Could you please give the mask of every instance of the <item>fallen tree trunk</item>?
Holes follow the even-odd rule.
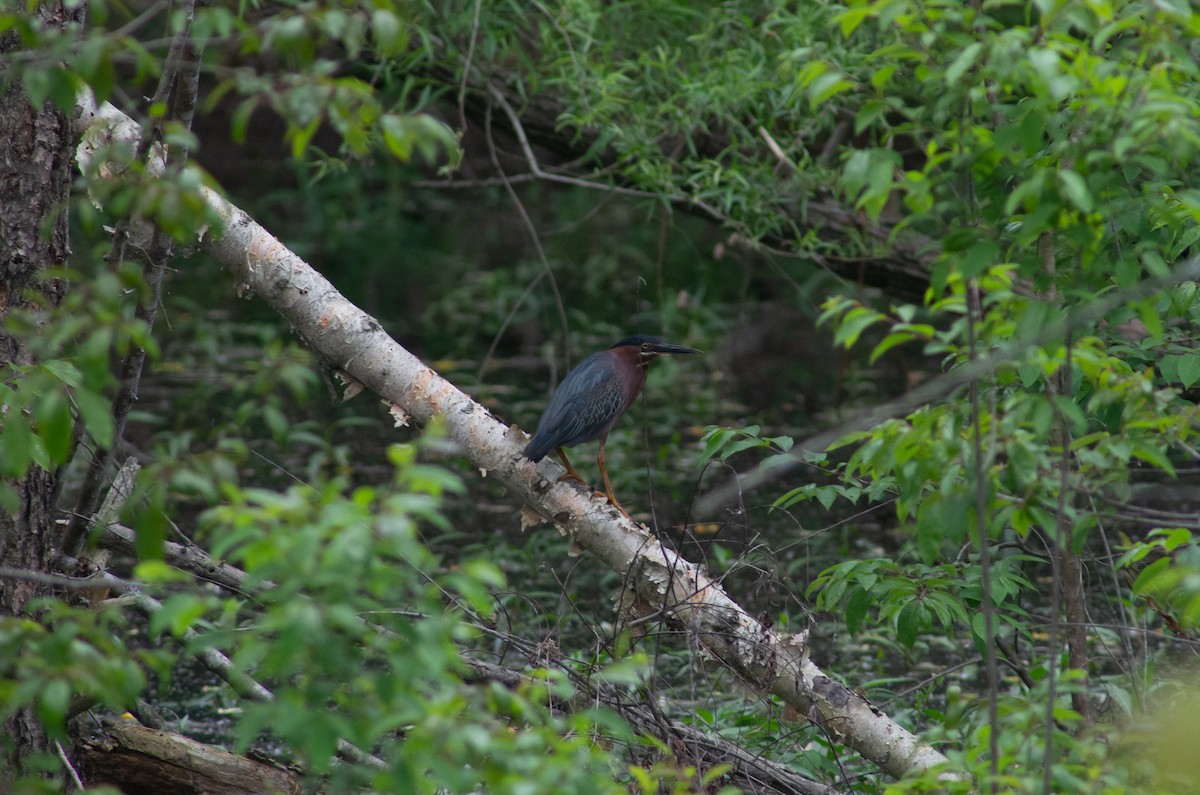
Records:
[[[102,732],[95,737],[83,741],[78,751],[79,765],[90,786],[108,784],[119,785],[123,795],[160,795],[167,792],[177,795],[299,795],[302,791],[302,779],[298,774],[267,763],[255,761],[174,733],[145,727],[133,719],[104,720]]]
[[[316,354],[392,403],[396,417],[424,424],[439,420],[460,450],[482,473],[499,479],[576,544],[625,577],[630,598],[624,604],[643,615],[654,615],[690,634],[701,652],[720,661],[745,683],[775,695],[822,728],[830,738],[853,749],[894,777],[944,764],[947,759],[810,661],[806,635],[779,636],[752,618],[699,568],[663,545],[646,527],[638,525],[584,487],[556,480],[563,469],[547,458],[538,466],[519,454],[528,437],[518,427],[505,425],[388,336],[379,322],[345,299],[334,286],[245,213],[208,188],[200,188],[209,207],[223,220],[218,236],[206,235],[200,245],[236,277],[238,294],[256,293],[287,319]],[[77,154],[83,168],[112,142],[137,140],[141,129],[111,104],[97,108],[87,95],[80,98],[80,120],[85,132]]]

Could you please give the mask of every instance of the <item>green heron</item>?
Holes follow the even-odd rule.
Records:
[[[597,461],[607,497],[611,504],[624,512],[614,495],[605,464],[605,445],[608,434],[644,387],[650,362],[659,355],[700,353],[696,349],[664,342],[652,336],[635,335],[624,338],[606,350],[590,355],[567,375],[553,395],[538,424],[537,430],[522,454],[536,463],[555,449],[568,472],[560,479],[571,478],[583,482],[570,463],[563,449],[598,439],[600,443]]]

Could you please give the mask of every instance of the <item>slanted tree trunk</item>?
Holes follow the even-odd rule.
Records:
[[[28,102],[18,79],[0,94],[0,315],[29,304],[30,290],[40,294],[51,304],[57,304],[66,286],[60,282],[45,282],[40,277],[46,268],[63,264],[68,252],[66,204],[73,162],[71,121],[48,102],[35,109]],[[52,500],[55,490],[55,475],[35,466],[22,476],[8,481],[18,497],[16,512],[0,511],[0,566],[43,571],[48,568],[52,542]],[[9,777],[19,776],[29,755],[48,747],[45,732],[32,709],[20,710],[0,726],[0,791],[8,791]],[[31,598],[44,592],[46,586],[28,581],[6,580],[0,588],[0,617],[20,615]],[[60,1],[41,5],[36,13],[49,25],[61,28],[83,19],[84,5],[70,8]],[[31,358],[21,340],[0,332],[0,365],[28,364]],[[0,34],[0,57],[20,46],[16,34]],[[8,413],[16,410],[4,405],[0,410],[0,424],[26,420]]]

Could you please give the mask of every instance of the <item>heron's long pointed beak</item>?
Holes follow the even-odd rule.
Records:
[[[650,350],[656,354],[695,354],[704,352],[690,347],[666,343],[654,343]]]

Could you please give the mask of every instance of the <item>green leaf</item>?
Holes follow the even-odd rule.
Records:
[[[160,480],[149,480],[144,469],[138,484],[146,489],[145,499],[126,507],[132,517],[131,522],[136,532],[135,549],[139,560],[154,560],[163,558],[163,544],[167,535],[168,525],[166,513],[166,485]]]
[[[1166,456],[1164,449],[1160,446],[1147,443],[1142,443],[1134,446],[1132,450],[1132,455],[1166,472],[1172,476],[1176,475],[1175,474],[1174,466]]]
[[[21,71],[22,86],[31,107],[40,108],[44,102],[49,92],[49,78],[46,70],[33,68]]]
[[[814,496],[827,512],[836,500],[838,495],[835,486],[821,486],[814,489]]]
[[[847,349],[853,346],[863,332],[872,325],[884,319],[883,315],[866,307],[858,306],[848,312],[838,327],[834,339],[834,345],[842,344]]]
[[[231,136],[235,143],[241,144],[245,143],[247,130],[252,116],[259,103],[259,97],[255,95],[248,98],[238,105],[231,117]]]
[[[600,670],[597,675],[598,680],[606,683],[624,685],[637,685],[645,680],[646,672],[645,660],[634,657],[628,657],[612,664]]]
[[[380,55],[386,58],[401,54],[408,47],[408,37],[404,26],[400,18],[390,10],[381,8],[374,11],[371,17],[371,27],[373,38]]]
[[[959,82],[967,70],[973,66],[982,48],[982,44],[978,42],[973,42],[962,50],[962,51],[946,69],[944,79],[947,85],[954,86]]]
[[[898,641],[907,648],[912,648],[920,631],[922,620],[922,608],[920,602],[916,600],[910,600],[902,607],[897,616],[896,622],[897,636]]]
[[[877,220],[895,185],[895,170],[902,165],[899,155],[895,152],[884,148],[875,148],[868,150],[857,150],[849,156],[843,169],[842,184],[848,196],[856,198],[855,206],[865,211],[872,220]]]
[[[320,127],[320,118],[314,120],[303,126],[294,126],[289,129],[288,133],[290,137],[292,156],[295,159],[300,159],[306,151],[311,140]]]
[[[869,364],[873,364],[883,355],[891,349],[910,341],[916,337],[911,332],[903,331],[891,333],[875,346],[870,355],[869,360]]]
[[[928,565],[937,560],[941,551],[943,540],[942,529],[938,520],[940,511],[936,510],[936,506],[928,506],[921,511],[916,526],[916,534],[917,550],[922,562]]]
[[[812,498],[813,491],[816,487],[810,484],[789,490],[774,501],[773,507],[778,508],[787,508],[799,502]]]
[[[1168,557],[1162,557],[1146,566],[1134,581],[1131,587],[1134,593],[1154,593],[1158,585],[1159,578],[1172,566],[1172,559]]]
[[[16,514],[20,507],[20,499],[14,488],[8,482],[0,482],[0,510],[10,515]]]
[[[71,688],[69,683],[62,679],[52,679],[39,690],[37,707],[39,718],[52,735],[61,736],[64,732],[64,722],[67,715],[71,699]]]
[[[754,448],[767,446],[766,441],[756,438],[744,438],[730,443],[721,451],[721,459],[725,460],[737,453]]]
[[[1031,107],[1021,119],[1016,130],[1016,138],[1021,148],[1022,153],[1027,157],[1032,157],[1042,150],[1046,144],[1046,113],[1035,103],[1026,103]]]
[[[1004,211],[1006,215],[1013,215],[1023,203],[1027,212],[1031,212],[1037,208],[1045,185],[1045,171],[1038,170],[1030,177],[1018,185],[1015,190],[1011,191],[1006,199]]]
[[[766,441],[773,445],[783,452],[785,453],[790,451],[794,445],[794,438],[789,436],[777,436],[767,438]]]
[[[1085,180],[1079,173],[1071,170],[1060,170],[1058,175],[1065,197],[1080,210],[1089,214],[1094,208],[1094,200]]]
[[[37,431],[51,460],[59,464],[64,463],[70,455],[72,448],[74,421],[70,406],[62,389],[48,389],[36,407]]]
[[[872,14],[874,9],[869,5],[856,6],[858,7],[848,8],[842,11],[834,17],[833,22],[838,24],[843,37],[848,38],[861,23],[865,19]]]
[[[1188,357],[1183,354],[1170,354],[1163,357],[1159,362],[1158,367],[1163,379],[1167,383],[1175,383],[1181,380],[1179,373],[1179,367],[1183,360]]]
[[[83,382],[83,376],[79,369],[72,363],[63,359],[53,359],[47,361],[42,364],[43,368],[51,373],[65,384],[73,388],[78,388],[82,386]]]
[[[857,634],[872,602],[871,594],[861,586],[854,589],[846,604],[844,616],[848,632],[853,635]]]
[[[705,443],[705,447],[701,454],[701,460],[707,461],[712,459],[728,441],[732,435],[731,429],[714,426],[709,426],[706,430],[704,439]]]
[[[108,99],[116,78],[115,70],[111,56],[103,40],[91,39],[79,48],[74,66],[80,78],[90,86],[95,95],[97,102],[102,103]]]
[[[268,403],[263,406],[262,413],[264,422],[271,433],[273,439],[278,443],[282,445],[287,444],[289,423],[283,412],[275,405]]]
[[[975,612],[971,618],[971,630],[976,647],[983,653],[986,649],[986,642],[987,636],[986,627],[987,623],[985,614],[981,608]],[[993,634],[998,633],[1000,628],[998,621],[993,621]]]
[[[114,441],[115,429],[114,421],[111,414],[111,406],[108,400],[96,393],[84,388],[78,388],[74,393],[74,398],[85,428],[99,446],[107,449],[112,447]]]
[[[411,159],[413,146],[413,135],[405,119],[399,116],[388,114],[381,119],[380,127],[383,133],[385,144],[394,156],[402,162],[406,162]]]
[[[837,72],[825,72],[812,81],[808,89],[810,109],[815,110],[835,95],[854,87],[855,83]]]
[[[1198,382],[1200,382],[1200,351],[1196,351],[1181,358],[1178,364],[1178,377],[1185,388],[1190,388]]]
[[[876,122],[886,118],[888,107],[884,101],[877,99],[867,99],[859,109],[855,117],[854,130],[856,135],[860,135],[863,131]]]
[[[0,470],[6,476],[16,478],[23,477],[27,472],[34,455],[33,447],[34,441],[24,414],[19,406],[10,405],[4,420],[3,432],[0,438],[2,445],[0,452]]]
[[[1150,537],[1160,539],[1164,549],[1168,551],[1173,551],[1184,545],[1192,542],[1193,536],[1191,532],[1185,528],[1162,528],[1154,530],[1150,533]]]
[[[163,560],[146,560],[136,564],[134,568],[134,578],[142,583],[154,584],[175,583],[187,583],[192,582],[190,575],[168,564]]]
[[[150,629],[151,635],[157,635],[166,630],[176,637],[182,636],[206,613],[206,605],[204,600],[192,594],[183,593],[172,596],[163,601],[161,609],[151,614]]]
[[[959,262],[959,268],[964,278],[973,278],[978,276],[998,261],[1001,247],[994,241],[985,239],[976,242],[964,253]]]

